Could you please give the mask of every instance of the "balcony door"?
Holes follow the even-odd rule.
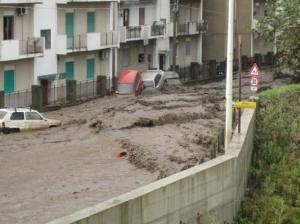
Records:
[[[140,27],[141,25],[145,25],[145,8],[139,8],[139,23]]]
[[[14,16],[12,15],[7,16],[9,15],[5,16],[3,16],[3,39],[5,40],[9,40],[14,39]]]
[[[4,73],[4,92],[7,93],[11,93],[15,91],[15,71],[13,70],[5,70]]]
[[[74,14],[73,12],[69,12],[65,14],[65,27],[67,39],[67,45],[68,49],[72,49],[74,46]]]
[[[129,11],[130,13],[129,9],[124,9],[123,12],[123,26],[128,27],[129,25],[129,20],[130,16]]]
[[[88,33],[92,33],[95,32],[95,12],[87,12],[87,31]]]

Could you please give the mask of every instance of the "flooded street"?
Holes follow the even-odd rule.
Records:
[[[124,96],[116,97],[107,97],[90,101],[80,105],[61,109],[57,111],[45,113],[46,117],[60,119],[63,123],[62,127],[45,130],[7,135],[0,135],[0,223],[11,224],[26,224],[43,223],[93,205],[141,186],[204,162],[219,154],[223,154],[223,146],[225,107],[225,79],[218,82],[200,85],[178,86],[168,86],[160,93],[145,94],[139,97]],[[249,97],[250,93],[248,85],[249,80],[245,77],[243,81],[245,88],[244,98]],[[272,80],[267,74],[262,82],[269,87]],[[125,151],[127,155],[121,159],[116,155]],[[237,91],[237,79],[235,79],[235,94]]]

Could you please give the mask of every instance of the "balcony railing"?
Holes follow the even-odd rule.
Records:
[[[21,40],[19,41],[19,45],[20,55],[40,54],[43,53],[44,47],[44,45],[43,38],[30,38],[26,40]]]
[[[70,50],[77,50],[86,49],[87,47],[87,38],[86,34],[79,34],[81,35],[77,35],[72,37],[67,37],[67,49]]]
[[[111,31],[107,32],[101,33],[101,47],[104,47],[109,46],[118,45],[119,41],[119,32],[117,31]]]
[[[207,21],[203,21],[201,22],[189,22],[177,25],[177,34],[180,35],[191,35],[198,34],[202,33],[207,32],[207,26],[208,28]]]
[[[142,26],[131,26],[133,27],[128,27],[127,30],[126,35],[126,39],[135,39],[143,37],[141,36],[142,34]]]
[[[204,20],[200,22],[197,24],[197,31],[201,33],[206,33],[208,30],[208,21],[206,20]]]
[[[161,36],[165,35],[166,31],[166,27],[165,23],[158,21],[160,22],[154,22],[152,26],[151,27],[151,36]]]

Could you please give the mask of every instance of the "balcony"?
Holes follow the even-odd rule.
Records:
[[[166,26],[164,22],[159,21],[155,21],[151,27],[151,37],[154,37],[165,36],[166,32]]]
[[[127,27],[123,27],[125,26],[120,27],[120,42],[126,43],[127,42],[132,41],[143,40],[159,38],[164,37],[166,34],[166,27],[165,23],[161,22],[157,21],[159,22],[154,22],[153,25],[133,26]]]
[[[177,24],[177,36],[194,35],[200,34],[202,33],[206,33],[208,29],[208,25],[207,21],[204,20],[200,22],[189,22],[185,23]],[[167,32],[169,36],[173,37],[173,23],[169,23],[167,27]]]
[[[44,2],[41,0],[0,0],[0,4],[36,4]]]
[[[44,50],[44,39],[39,37],[40,38],[29,38],[26,40],[5,40],[1,41],[0,52],[0,61],[7,61],[23,59],[30,58],[39,57],[43,56]]]
[[[77,35],[73,37],[69,37],[69,38],[65,35],[58,35],[57,38],[57,46],[56,53],[59,55],[65,55],[69,53],[76,52],[90,51],[99,50],[107,48],[118,47],[119,45],[119,32],[117,31],[107,31],[109,32],[97,33],[88,33]]]

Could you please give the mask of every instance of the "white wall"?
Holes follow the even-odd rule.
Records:
[[[56,47],[57,25],[57,10],[56,1],[52,0],[43,0],[43,4],[36,4],[34,8],[34,36],[40,36],[40,30],[45,29],[51,29],[51,49],[45,49],[44,57],[34,59],[34,84],[38,84],[38,76],[44,75],[53,74],[57,73],[57,66]]]

